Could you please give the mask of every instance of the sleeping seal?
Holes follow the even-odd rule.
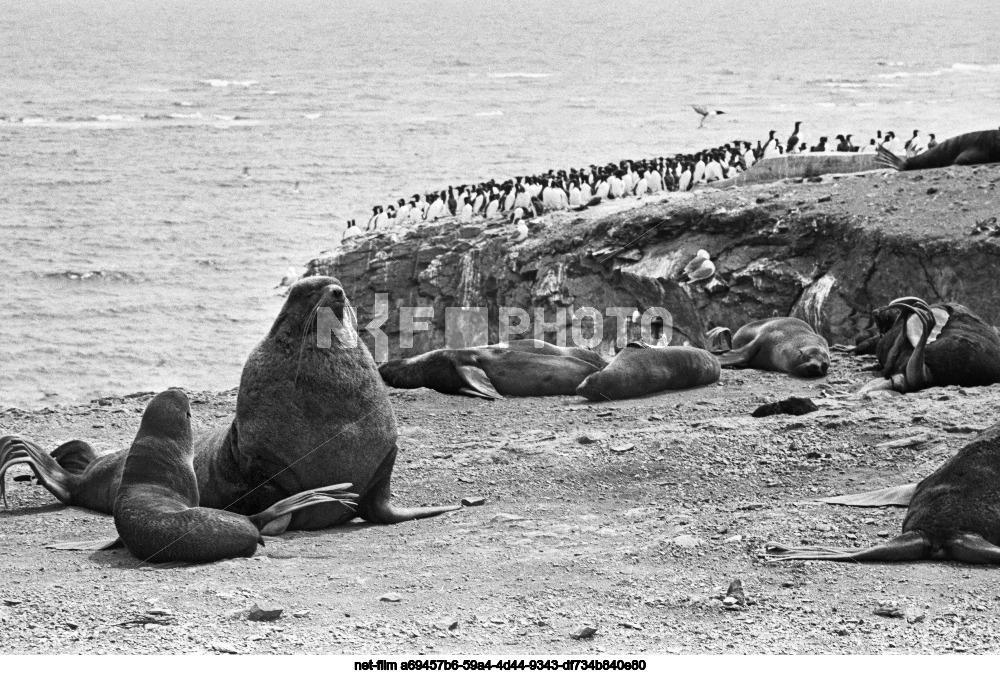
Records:
[[[683,346],[653,347],[637,342],[633,342],[626,345],[604,369],[589,376],[576,388],[576,393],[593,401],[627,399],[668,390],[680,390],[713,383],[719,380],[720,366],[717,358],[706,350]]]
[[[1000,130],[986,130],[963,134],[946,140],[920,154],[911,157],[903,158],[897,156],[883,146],[878,147],[876,162],[884,167],[903,171],[938,168],[954,165],[970,165],[1000,162]]]
[[[1000,564],[1000,423],[987,429],[921,482],[862,494],[822,499],[830,503],[867,507],[877,507],[890,505],[909,506],[902,527],[902,534],[881,545],[865,549],[852,548],[836,549],[817,547],[789,548],[773,543],[767,545],[766,553],[774,558],[843,561],[905,561],[926,559],[951,560],[968,563]]]
[[[754,321],[743,326],[732,337],[732,350],[718,356],[721,367],[734,367],[739,366],[772,371],[781,371],[802,377],[817,377],[826,375],[830,364],[830,357],[827,341],[819,335],[804,321],[794,318],[771,318]]]
[[[541,396],[572,395],[583,380],[598,370],[597,366],[574,357],[540,354],[499,346],[461,349],[438,349],[409,358],[388,361],[379,367],[379,372],[387,386],[407,389],[425,387],[447,394],[486,398],[494,400],[509,396]]]

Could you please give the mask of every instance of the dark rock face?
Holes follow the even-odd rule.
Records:
[[[446,307],[485,307],[490,320],[471,341],[497,342],[499,307],[510,307],[543,313],[545,321],[569,326],[573,311],[590,306],[605,315],[600,351],[611,354],[618,326],[627,330],[629,340],[639,337],[639,326],[603,313],[610,307],[632,308],[640,313],[651,307],[664,307],[673,319],[668,343],[705,346],[704,330],[721,324],[734,330],[752,319],[790,315],[807,321],[831,343],[853,343],[859,333],[874,332],[869,312],[899,296],[918,295],[932,303],[943,300],[963,303],[993,325],[1000,321],[1000,272],[1000,242],[985,235],[971,236],[966,225],[948,218],[976,219],[988,210],[989,202],[964,201],[962,210],[927,194],[924,178],[937,182],[945,193],[953,186],[974,194],[1000,181],[1000,168],[985,176],[992,181],[973,187],[984,177],[953,166],[948,173],[929,171],[890,175],[874,173],[835,184],[786,185],[704,193],[628,209],[595,207],[583,213],[555,212],[529,222],[530,236],[516,243],[514,227],[498,220],[466,226],[450,220],[348,241],[344,250],[311,260],[308,275],[323,274],[338,277],[358,311],[363,340],[372,341],[364,327],[374,314],[376,294],[387,293],[390,309],[384,332],[388,334],[391,358],[445,346]],[[434,307],[431,329],[415,333],[413,350],[399,350],[399,306]],[[685,286],[676,279],[698,249],[707,249],[717,270],[714,278]],[[523,337],[540,337],[531,329]]]

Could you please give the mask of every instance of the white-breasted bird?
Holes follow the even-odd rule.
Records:
[[[704,106],[692,104],[692,107],[702,118],[698,128],[701,128],[704,122],[708,117],[721,115],[726,113],[724,111],[716,110],[710,110]]]

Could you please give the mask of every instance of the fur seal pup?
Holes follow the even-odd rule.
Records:
[[[602,370],[587,377],[576,390],[577,394],[593,401],[627,399],[664,391],[685,389],[717,382],[720,375],[720,365],[717,358],[706,350],[683,346],[652,347],[638,342],[631,342]]]
[[[917,155],[904,158],[896,156],[893,152],[883,146],[878,147],[876,162],[883,167],[904,171],[938,168],[954,165],[973,165],[1000,162],[1000,130],[986,130],[962,134],[938,143],[933,147]]]
[[[541,396],[572,395],[583,380],[598,370],[597,366],[574,357],[533,353],[505,347],[489,346],[463,349],[438,349],[414,357],[388,361],[379,367],[379,372],[387,385],[396,388],[414,388],[427,387],[442,393],[501,400],[504,396]]]
[[[139,429],[125,460],[121,481],[114,504],[114,522],[122,543],[137,558],[153,563],[176,562],[206,563],[234,557],[251,557],[262,542],[261,533],[270,522],[313,504],[335,500],[351,505],[347,500],[355,495],[338,491],[350,486],[345,484],[298,494],[250,517],[222,510],[199,507],[199,489],[193,465],[194,456],[189,400],[181,390],[172,389],[156,395],[146,407]]]
[[[816,377],[826,375],[830,364],[829,348],[826,340],[815,332],[805,321],[787,317],[756,320],[743,326],[732,336],[732,349],[718,357],[722,367],[740,366],[772,371],[781,371],[802,377]]]
[[[823,499],[827,502],[866,507],[878,507],[891,505],[908,506],[908,511],[902,525],[902,534],[883,544],[866,549],[848,548],[844,549],[815,547],[789,548],[773,543],[767,545],[766,553],[773,558],[864,562],[869,561],[906,561],[926,559],[951,560],[967,563],[1000,564],[1000,463],[1000,423],[985,430],[929,476],[918,483],[856,495]]]
[[[356,335],[352,308],[338,280],[328,277],[308,277],[293,284],[269,333],[252,352],[243,369],[234,420],[226,426],[198,435],[194,441],[194,468],[198,481],[200,505],[249,515],[260,512],[293,495],[330,484],[349,483],[359,495],[356,512],[339,502],[321,502],[280,518],[271,528],[318,529],[341,524],[358,515],[371,522],[389,524],[442,514],[462,506],[399,508],[390,504],[390,480],[397,452],[396,420],[371,354]],[[0,439],[0,493],[6,468],[15,463],[29,464],[41,484],[63,503],[112,513],[127,454],[125,450],[99,457],[87,442],[75,441],[62,445],[50,456],[35,444],[15,435]],[[320,310],[330,310],[344,328],[332,332],[329,346],[320,343],[318,327]]]
[[[965,306],[954,303],[944,303],[932,306],[917,297],[902,297],[872,312],[882,334],[874,348],[884,379],[869,383],[861,390],[890,389],[904,393],[934,386],[982,386],[1000,382],[1000,337],[994,329]]]

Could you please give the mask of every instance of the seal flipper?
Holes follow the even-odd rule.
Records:
[[[368,521],[378,524],[394,524],[411,520],[431,517],[462,509],[462,505],[403,508],[391,505],[391,475],[398,449],[397,447],[383,459],[363,497],[358,502],[357,515]]]
[[[951,560],[967,563],[980,564],[1000,564],[1000,547],[988,542],[978,534],[964,533],[958,533],[944,545]]]
[[[884,544],[865,549],[845,548],[827,548],[816,546],[809,546],[797,548],[788,548],[776,543],[768,543],[765,547],[765,554],[769,557],[779,559],[804,560],[851,561],[859,562],[866,561],[913,561],[930,558],[933,546],[926,535],[918,531],[911,531],[896,537]]]
[[[857,507],[884,507],[893,506],[908,507],[915,493],[918,483],[911,483],[905,485],[897,486],[863,493],[844,495],[818,499],[817,500],[826,503]]]
[[[0,439],[0,496],[7,507],[5,481],[6,472],[12,465],[25,464],[29,466],[40,483],[62,503],[69,506],[72,498],[71,490],[76,477],[62,468],[55,459],[34,443],[18,436],[6,436]]]
[[[756,353],[757,346],[756,339],[742,347],[717,355],[721,367],[736,367],[748,365]]]
[[[276,536],[285,532],[291,522],[292,514],[298,511],[321,503],[338,502],[353,510],[356,505],[357,494],[344,491],[352,486],[349,482],[304,491],[293,495],[280,501],[263,511],[249,517],[250,521],[256,526],[261,534]]]
[[[455,369],[460,378],[468,385],[459,389],[459,392],[470,397],[480,397],[493,400],[503,399],[503,397],[495,388],[484,370],[476,366],[468,365],[456,365]]]
[[[44,547],[50,549],[80,551],[96,551],[112,549],[120,547],[124,545],[120,537],[112,539],[104,539],[73,541],[69,541],[45,544]]]

